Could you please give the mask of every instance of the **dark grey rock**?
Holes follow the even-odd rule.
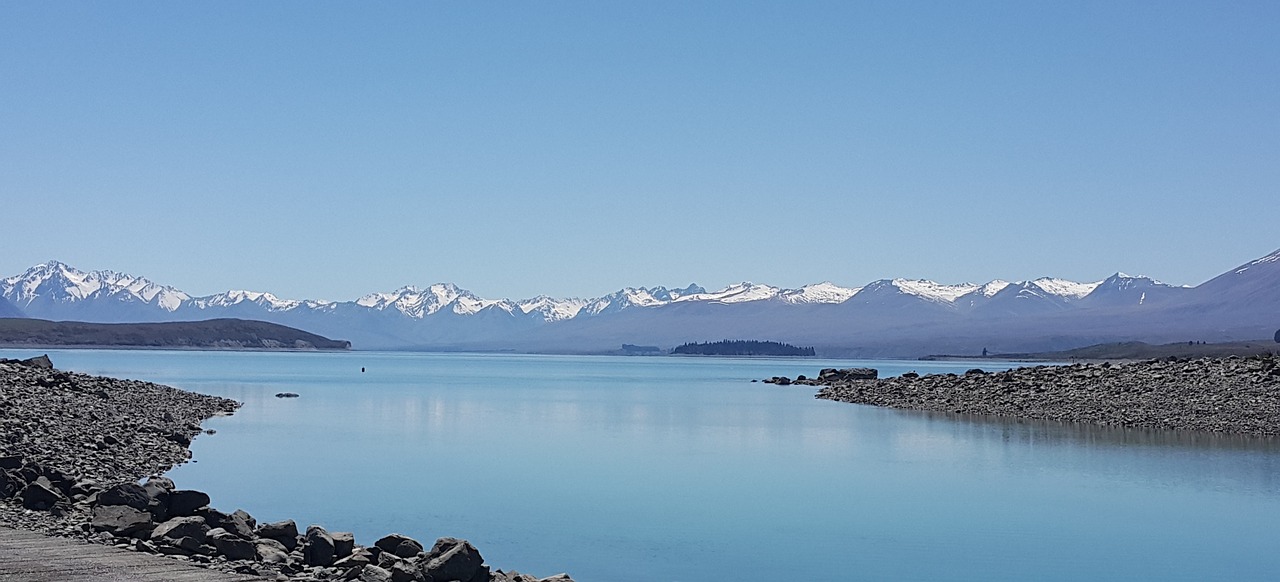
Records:
[[[422,566],[423,573],[432,580],[441,580],[469,582],[479,580],[487,580],[490,571],[483,564],[483,559],[477,549],[465,540],[445,537],[439,539],[428,553]]]
[[[285,546],[278,541],[268,538],[259,538],[254,542],[257,555],[259,560],[263,562],[274,563],[285,563],[288,561],[289,553]]]
[[[354,548],[354,534],[350,532],[330,532],[330,537],[333,539],[336,558],[340,559],[351,555]]]
[[[205,519],[211,528],[221,528],[234,535],[243,539],[250,539],[254,538],[254,530],[245,522],[244,518],[236,514],[229,514],[210,508],[198,510],[197,515]]]
[[[251,530],[257,528],[257,521],[248,513],[242,509],[238,509],[231,515],[239,517]]]
[[[148,537],[156,524],[152,521],[150,512],[137,509],[128,505],[102,505],[94,508],[90,524],[94,531],[104,531],[118,537]]]
[[[251,542],[222,528],[214,528],[208,532],[207,536],[219,554],[226,556],[229,560],[254,560],[257,556],[256,546]]]
[[[381,550],[401,558],[411,558],[423,551],[423,547],[419,542],[401,534],[390,534],[382,538],[375,542],[375,546]]]
[[[305,563],[310,566],[330,566],[336,561],[336,556],[333,539],[324,528],[316,525],[308,526],[304,539],[304,555]]]
[[[191,490],[175,490],[168,493],[168,503],[167,507],[169,515],[173,516],[182,517],[195,515],[197,511],[208,506],[210,502],[209,495],[201,491]]]
[[[47,354],[23,360],[20,363],[28,367],[41,369],[52,370],[54,367]]]
[[[124,505],[139,510],[146,510],[151,501],[151,497],[145,488],[135,483],[124,483],[114,485],[99,493],[96,501],[97,505]]]
[[[361,582],[391,582],[391,573],[387,570],[371,564],[363,566],[360,572],[358,580]]]
[[[194,516],[186,516],[182,517],[176,517],[157,525],[151,534],[150,538],[155,541],[170,542],[186,537],[195,540],[197,544],[202,544],[205,540],[207,533],[211,528],[202,518]]]
[[[261,524],[256,530],[256,534],[260,537],[274,540],[281,543],[285,547],[287,551],[292,551],[298,546],[298,537],[299,533],[296,524],[293,520],[283,520],[283,521]]]
[[[41,476],[28,484],[19,493],[23,506],[28,509],[39,510],[48,510],[54,507],[56,503],[67,500],[45,477]]]

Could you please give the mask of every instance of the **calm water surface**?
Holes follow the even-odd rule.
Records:
[[[181,486],[208,491],[220,509],[244,508],[261,520],[292,519],[356,533],[361,544],[394,530],[427,542],[446,535],[472,539],[492,566],[546,575],[565,570],[582,582],[735,580],[1275,580],[1280,572],[1280,444],[1272,440],[1110,429],[895,411],[814,400],[814,389],[750,383],[753,378],[814,373],[823,366],[871,365],[888,374],[1008,367],[973,363],[375,353],[297,353],[57,351],[50,354],[59,368],[154,381],[245,402],[235,415],[206,422],[217,434],[195,439],[194,459],[170,473]],[[281,391],[298,392],[299,399],[274,399]]]

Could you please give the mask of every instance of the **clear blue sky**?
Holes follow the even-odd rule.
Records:
[[[789,287],[825,280],[852,286],[895,275],[955,282],[1052,276],[1094,281],[1120,269],[1190,285],[1280,247],[1280,3],[1274,2],[838,2],[408,2],[0,3],[0,276],[49,259],[143,275],[199,295],[245,287],[289,297],[342,300],[411,283],[453,282],[487,297],[596,296],[624,286],[702,284],[711,288],[745,279]]]

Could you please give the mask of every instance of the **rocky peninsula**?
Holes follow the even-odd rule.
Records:
[[[963,374],[904,375],[888,378],[824,370],[817,379],[786,379],[792,384],[821,386],[816,398],[903,409],[999,416],[1164,430],[1189,430],[1267,436],[1280,436],[1280,356],[1268,354],[1245,357],[1182,359],[1174,357],[1136,362],[1033,366],[991,373],[975,368]],[[780,385],[779,377],[770,379]]]
[[[241,509],[229,513],[213,508],[206,492],[180,489],[161,473],[190,458],[189,444],[202,431],[200,423],[211,416],[234,413],[240,403],[146,382],[99,377],[56,370],[46,356],[27,360],[0,360],[0,525],[117,546],[121,549],[187,561],[201,566],[282,581],[356,580],[366,582],[573,582],[564,574],[541,579],[516,572],[491,571],[476,548],[464,539],[440,538],[430,548],[404,535],[389,534],[368,547],[356,544],[353,535],[312,525],[301,530],[293,520],[261,524]]]

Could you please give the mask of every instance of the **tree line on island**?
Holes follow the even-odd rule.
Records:
[[[816,356],[815,349],[811,347],[800,347],[780,342],[751,340],[724,340],[715,342],[686,343],[672,349],[670,353],[674,355],[688,354],[693,355],[741,356]]]

